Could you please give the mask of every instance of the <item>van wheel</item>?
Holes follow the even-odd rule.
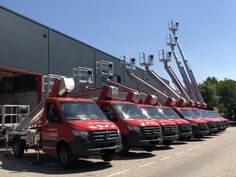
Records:
[[[154,146],[146,146],[148,147],[144,147],[144,150],[148,152],[152,152],[154,150]]]
[[[112,161],[114,156],[113,154],[103,154],[102,156],[101,154],[101,159],[106,162]]]
[[[186,141],[190,141],[191,139],[191,137],[187,137],[186,140]]]
[[[165,141],[164,143],[163,141],[163,145],[167,146],[168,148],[172,143],[172,141]]]
[[[119,151],[119,155],[123,156],[128,154],[129,152],[129,148],[128,143],[125,139],[124,137],[122,140],[122,148],[120,152]]]
[[[62,145],[64,146],[60,147],[59,152],[59,156],[62,166],[67,169],[72,168],[74,167],[76,162],[76,158],[73,154],[70,148],[68,147],[70,146]]]
[[[179,140],[180,141],[184,141],[188,138],[183,137],[179,137],[178,141]]]
[[[198,135],[195,137],[199,139],[203,138],[203,135]]]
[[[21,140],[15,140],[13,143],[12,149],[13,147],[13,153],[14,157],[19,158],[23,156],[24,154],[24,142]]]

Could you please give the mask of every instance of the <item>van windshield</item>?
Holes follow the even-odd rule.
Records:
[[[102,112],[95,103],[91,102],[59,102],[60,105],[63,113],[64,113],[65,118],[68,120],[84,120],[101,119],[106,119],[105,115]]]
[[[222,117],[219,113],[211,111],[205,111],[208,112],[209,117],[212,118],[222,118]]]
[[[151,119],[165,118],[167,117],[163,114],[162,110],[157,108],[153,106],[154,107],[142,107],[141,109],[144,115]]]
[[[142,118],[146,118],[145,117],[142,113],[142,112],[138,106],[134,104],[114,104],[112,105],[114,109],[118,114],[121,118],[126,119]]]
[[[172,119],[176,118],[180,118],[180,116],[171,108],[162,108],[163,112],[166,116],[168,118]]]
[[[194,119],[198,117],[194,114],[194,113],[187,109],[180,109],[179,111],[183,114],[184,118],[189,119]]]
[[[201,110],[201,114],[202,112],[203,117],[212,118],[215,116],[211,117],[213,116],[207,111],[203,110]]]
[[[205,117],[201,111],[196,109],[191,109],[191,110],[198,118],[202,118]]]

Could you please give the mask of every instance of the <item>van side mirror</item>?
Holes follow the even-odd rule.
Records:
[[[113,121],[117,121],[117,118],[116,118],[114,113],[110,111],[106,110],[104,110],[104,113],[109,120]]]
[[[117,119],[114,113],[113,112],[109,112],[108,115],[108,119],[112,121],[117,121]]]

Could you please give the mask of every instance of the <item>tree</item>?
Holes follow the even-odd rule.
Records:
[[[236,110],[236,81],[229,79],[224,79],[223,81],[219,81],[214,77],[208,77],[203,83],[198,85],[207,105],[208,110],[209,109],[213,109],[215,107],[219,109],[221,113],[223,113],[228,119],[235,120]]]
[[[228,79],[223,80],[225,81],[220,81],[218,85],[218,89],[217,91],[220,97],[219,103],[220,101],[221,106],[223,105],[225,108],[224,112],[226,117],[228,117],[230,119],[235,119],[236,111],[236,81]]]
[[[219,96],[217,94],[217,90],[218,80],[214,77],[208,77],[203,83],[199,85],[200,90],[203,96],[206,103],[207,103],[207,107],[208,109],[212,109],[218,105],[219,103]]]

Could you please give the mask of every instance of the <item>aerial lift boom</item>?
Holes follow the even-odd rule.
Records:
[[[109,79],[108,78],[107,83],[115,86],[119,88],[119,90],[126,92],[128,92],[127,96],[126,96],[125,100],[128,101],[132,100],[135,94],[140,94],[140,98],[145,98],[142,100],[144,104],[148,104],[152,103],[152,105],[162,105],[157,101],[157,97],[155,95],[151,95],[143,92],[141,92],[137,90],[127,86],[120,83],[118,83]]]
[[[176,62],[178,68],[183,79],[183,81],[187,90],[189,97],[196,102],[198,101],[195,95],[192,87],[187,74],[184,68],[181,63],[181,62],[178,58],[174,50],[175,44],[176,46],[175,39],[174,40],[170,34],[169,37],[167,39],[167,45],[171,46],[170,47]]]
[[[179,24],[178,22],[174,23],[175,22],[171,21],[169,28],[172,33],[173,34],[175,39],[175,43],[178,49],[185,66],[186,69],[190,80],[191,80],[191,85],[195,95],[197,99],[201,104],[205,106],[205,102],[201,93],[198,88],[198,86],[194,75],[192,69],[191,69],[188,61],[185,56],[180,44],[178,41],[178,38],[176,36],[176,32],[178,29]]]
[[[184,101],[182,100],[184,99],[180,99],[179,98],[178,103],[177,103],[175,98],[168,96],[168,95],[157,88],[145,81],[134,73],[133,70],[133,68],[136,68],[131,66],[130,65],[134,65],[135,63],[135,59],[133,58],[134,59],[130,60],[134,62],[130,63],[128,68],[127,67],[125,68],[127,73],[130,78],[136,82],[141,83],[147,87],[155,92],[160,98],[161,99],[164,101],[164,105],[169,106],[173,106],[177,104],[180,105],[178,104],[182,105]]]
[[[163,62],[165,70],[166,70],[172,80],[172,81],[178,89],[180,92],[188,102],[188,106],[192,106],[193,105],[193,101],[192,101],[184,87],[181,82],[176,75],[171,67],[168,63],[171,61],[171,53],[170,51],[165,54],[164,49],[163,49],[159,51],[159,58],[160,62]]]
[[[23,119],[21,123],[20,123],[16,126],[15,131],[22,131],[26,129],[31,126],[40,119],[44,109],[44,105],[45,101],[48,97],[58,97],[63,96],[66,92],[70,92],[73,90],[74,86],[74,80],[71,78],[59,77],[61,78],[56,79],[52,88],[50,92],[49,90],[48,92],[42,101],[28,114],[28,116]]]
[[[140,56],[140,65],[145,67],[145,68],[147,72],[155,81],[159,82],[163,85],[166,92],[170,96],[174,97],[175,99],[182,100],[184,103],[185,101],[176,91],[176,90],[166,83],[154,70],[150,70],[149,67],[153,65],[154,65],[154,55],[149,55],[146,59],[145,54],[146,53],[141,53]],[[170,57],[169,55],[168,57]]]

